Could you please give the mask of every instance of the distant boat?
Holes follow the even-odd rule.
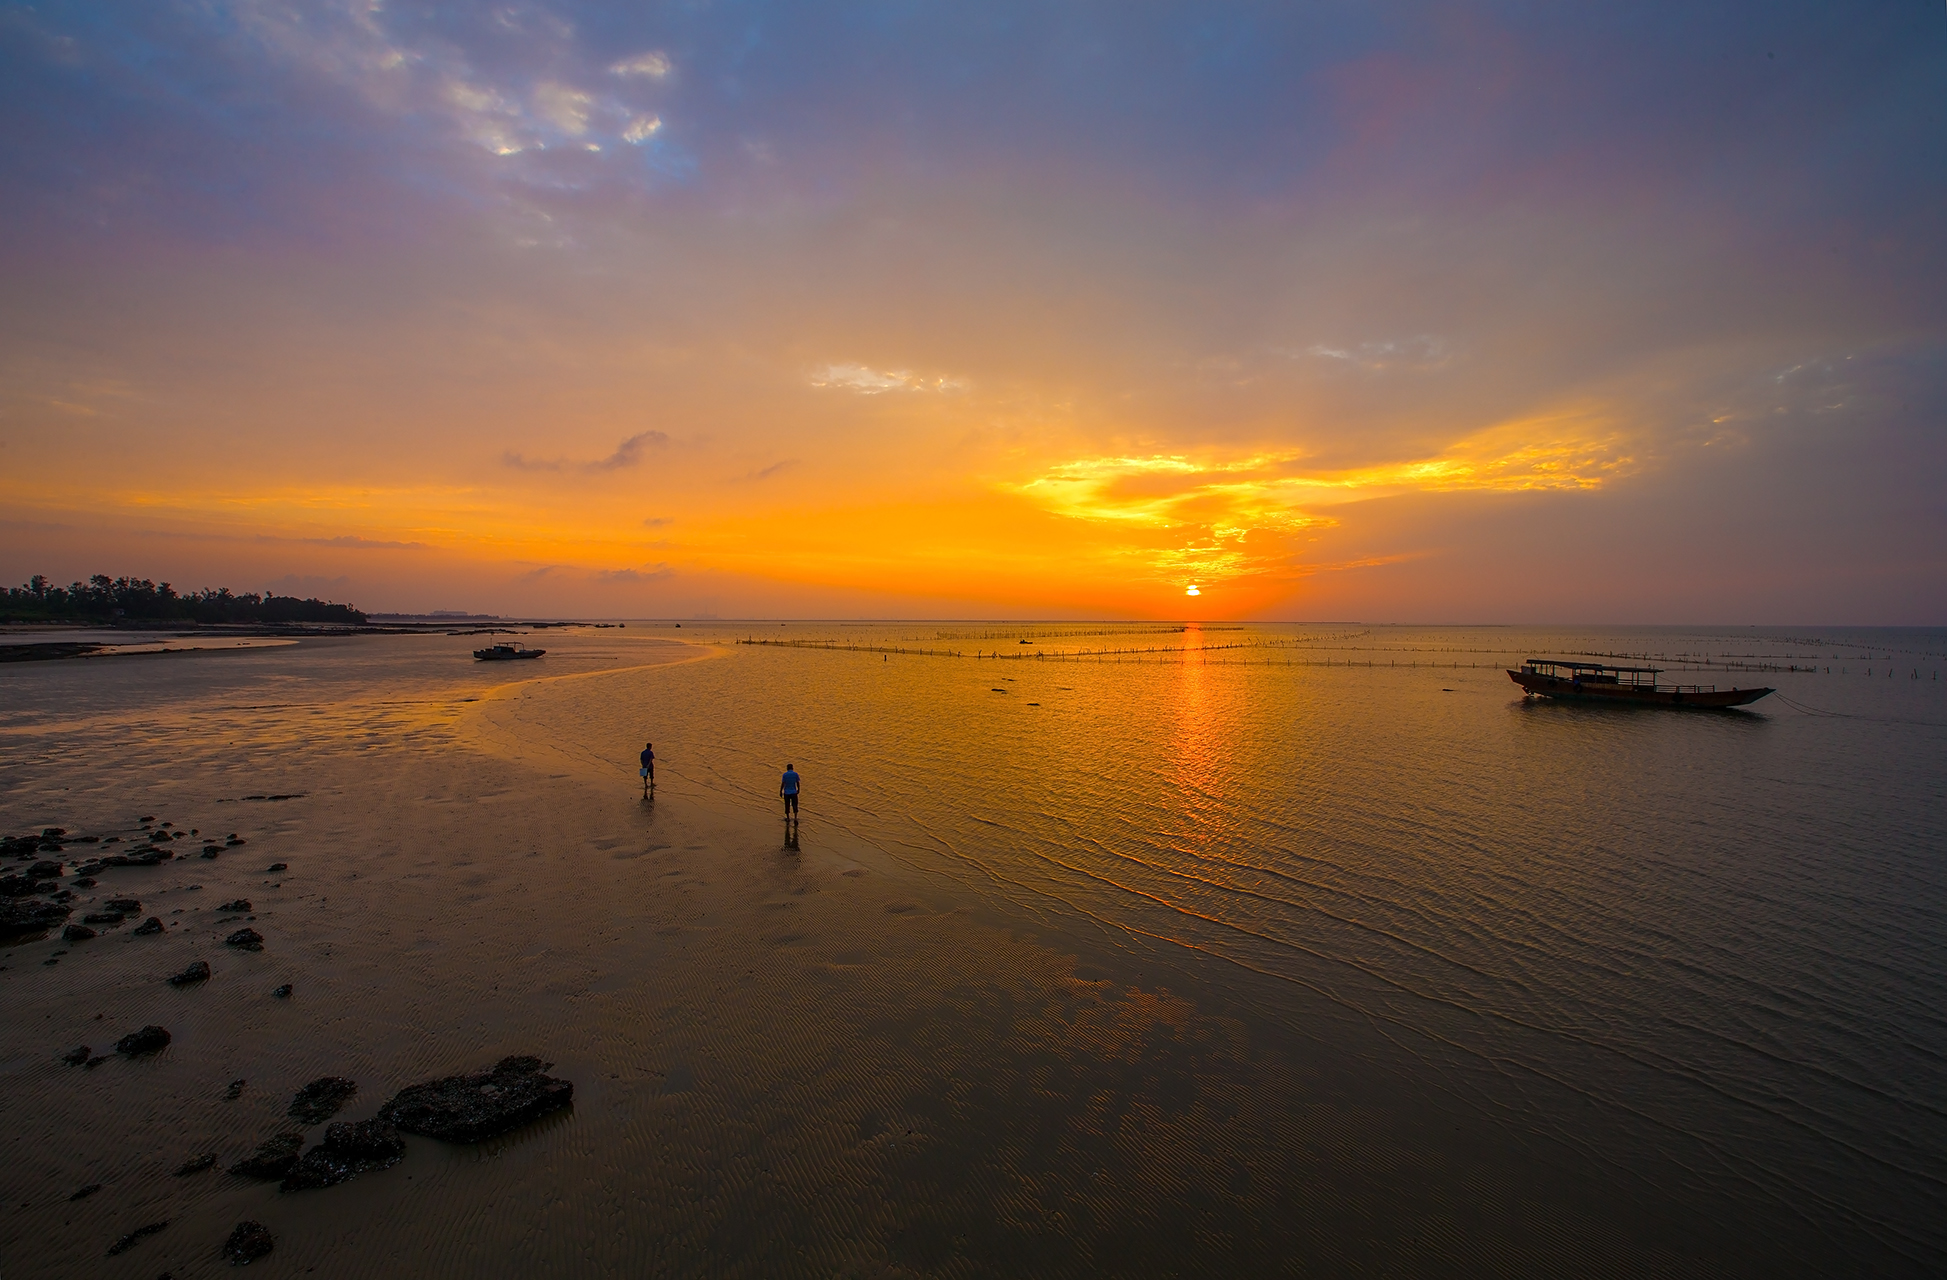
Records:
[[[529,648],[513,643],[497,643],[489,647],[475,650],[474,657],[482,661],[501,661],[523,659],[536,659],[542,656],[547,650],[535,648]]]
[[[1770,687],[1718,689],[1715,685],[1680,685],[1659,688],[1657,681],[1662,669],[1549,660],[1527,659],[1519,670],[1508,670],[1509,677],[1529,695],[1628,704],[1712,709],[1748,705],[1776,691]]]

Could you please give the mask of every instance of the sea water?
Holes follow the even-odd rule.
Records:
[[[431,1273],[958,1274],[1478,1273],[1927,1274],[1947,1261],[1937,1207],[1947,1169],[1947,803],[1946,635],[1923,631],[770,622],[545,632],[539,663],[473,664],[477,636],[359,636],[274,649],[26,664],[0,674],[4,826],[134,835],[140,816],[245,834],[252,853],[107,877],[177,926],[166,938],[24,943],[2,951],[10,1256],[76,1266],[149,1216],[176,1224],[139,1248],[195,1275],[236,1216],[263,1220],[322,1274],[404,1256]],[[320,1193],[166,1176],[197,1145],[241,1156],[313,1075],[356,1074],[365,1115],[410,1081],[532,1050],[578,1084],[574,1115],[474,1150],[416,1143],[401,1167]],[[1569,657],[1670,667],[1666,682],[1776,687],[1747,710],[1705,713],[1525,700],[1504,672],[1525,657]],[[57,1059],[101,1014],[115,1034],[160,1019],[179,1035],[161,1059],[73,1070]],[[226,955],[215,898],[249,890],[266,956]],[[220,966],[207,990],[178,994],[155,975],[195,954]],[[776,791],[787,760],[805,777],[802,818],[787,828]],[[655,741],[656,795],[643,800],[634,755]],[[114,1179],[117,1193],[68,1204],[71,1186]],[[229,1105],[220,1086],[241,1073],[264,1087]]]

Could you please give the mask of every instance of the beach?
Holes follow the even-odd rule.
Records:
[[[844,1276],[1301,1274],[1928,1274],[1947,1257],[1932,1207],[1947,1166],[1947,1028],[1937,1018],[1947,903],[1938,632],[1728,636],[1337,628],[1032,627],[639,625],[544,634],[538,663],[473,663],[464,636],[346,636],[289,645],[22,664],[6,672],[0,830],[59,828],[69,864],[160,828],[195,833],[158,866],[105,869],[73,901],[135,896],[141,912],[85,942],[26,937],[0,950],[5,1158],[0,1244],[13,1275],[217,1275],[238,1221],[270,1229],[269,1274]],[[325,1189],[285,1191],[226,1171],[280,1129],[295,1090],[323,1075],[357,1082],[336,1120],[365,1120],[412,1083],[488,1066],[532,1054],[573,1085],[573,1105],[474,1145],[410,1136],[398,1164]],[[1692,716],[1527,704],[1503,672],[1528,644],[1717,656],[1709,680],[1774,684],[1795,703]],[[786,760],[806,777],[799,837],[787,845],[775,786]],[[159,1054],[115,1054],[117,1038],[151,1024],[172,1036]],[[643,800],[634,756],[655,740],[655,798]],[[200,958],[213,976],[179,988],[163,980]],[[259,952],[224,945],[238,927],[262,934]],[[126,1233],[168,1223],[110,1258]]]

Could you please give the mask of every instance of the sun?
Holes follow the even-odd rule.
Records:
[[[1200,596],[1201,593],[1197,584],[1193,583],[1187,587],[1186,596],[1193,597]]]

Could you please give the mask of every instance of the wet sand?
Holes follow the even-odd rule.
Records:
[[[787,848],[772,804],[699,784],[696,762],[665,753],[655,800],[641,800],[629,764],[532,731],[538,711],[577,680],[610,692],[670,678],[680,663],[738,658],[674,644],[564,645],[545,676],[497,687],[494,670],[413,666],[436,640],[347,641],[409,664],[310,687],[289,656],[188,656],[213,684],[176,702],[76,711],[57,740],[14,736],[7,828],[49,812],[74,833],[136,835],[138,815],[248,841],[217,856],[111,871],[84,898],[129,893],[170,926],[162,937],[131,937],[132,921],[89,942],[28,941],[0,949],[4,1131],[0,1244],[9,1275],[227,1275],[219,1246],[240,1219],[265,1223],[277,1246],[252,1274],[881,1276],[1303,1274],[1712,1274],[1752,1267],[1735,1233],[1583,1160],[1576,1147],[1455,1110],[1446,1083],[1413,1076],[1323,1029],[1259,1017],[1218,983],[1191,989],[1171,970],[961,892],[835,825],[811,778],[798,848]],[[534,1053],[575,1086],[573,1108],[472,1148],[412,1137],[400,1164],[330,1189],[287,1193],[222,1172],[276,1130],[295,1089],[327,1073],[359,1083],[337,1120],[367,1119],[402,1086]],[[58,1057],[156,1022],[174,1036],[163,1053],[80,1068]],[[262,953],[234,952],[219,940],[243,922],[265,935]],[[198,958],[214,966],[212,980],[177,990],[162,980]],[[169,1224],[113,1259],[108,1246],[140,1225]],[[220,1157],[216,1170],[177,1178],[172,1171],[203,1151]],[[253,903],[247,922],[215,910],[239,896]]]

